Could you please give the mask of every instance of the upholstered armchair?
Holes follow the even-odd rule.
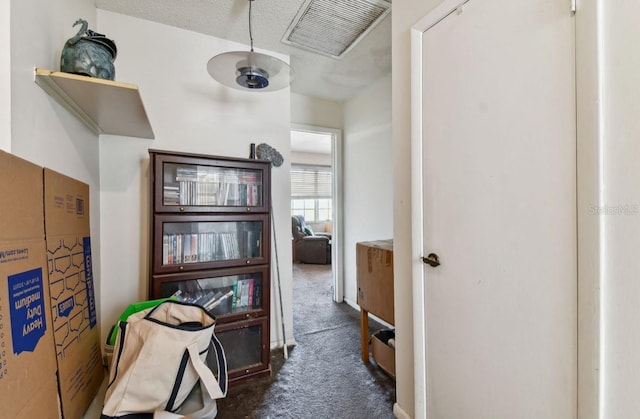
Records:
[[[331,235],[326,233],[315,233],[306,223],[302,215],[292,216],[292,232],[294,251],[294,260],[302,263],[315,264],[331,264]]]

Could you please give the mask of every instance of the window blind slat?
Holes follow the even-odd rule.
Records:
[[[291,196],[294,198],[331,198],[332,194],[332,175],[330,167],[320,166],[293,165],[291,169]]]

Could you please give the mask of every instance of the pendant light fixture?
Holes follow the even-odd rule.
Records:
[[[252,4],[253,0],[249,0],[249,34],[251,51],[235,51],[218,54],[208,61],[207,70],[212,77],[223,85],[240,90],[263,91],[274,91],[286,87],[293,81],[294,73],[288,64],[270,55],[254,52],[251,19]]]

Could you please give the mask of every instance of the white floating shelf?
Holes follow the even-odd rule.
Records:
[[[155,138],[137,87],[137,85],[61,72],[57,72],[35,68],[35,82],[53,98],[87,125],[95,134],[101,134],[127,136],[151,139]]]

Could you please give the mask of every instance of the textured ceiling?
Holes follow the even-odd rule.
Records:
[[[340,59],[335,59],[282,43],[281,40],[304,0],[254,0],[252,7],[252,31],[255,49],[264,49],[290,55],[290,64],[296,75],[290,90],[295,93],[341,102],[354,97],[360,90],[391,71],[391,19],[390,15],[364,37],[362,41]],[[96,6],[101,9],[181,28],[249,45],[248,14],[248,0],[96,0]]]

